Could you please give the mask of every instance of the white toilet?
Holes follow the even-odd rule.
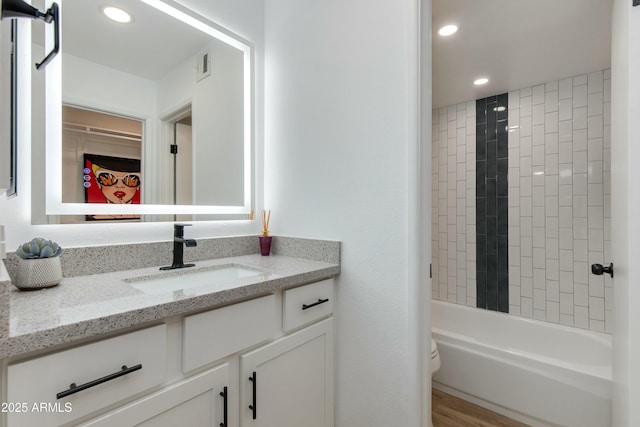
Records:
[[[440,369],[441,365],[441,361],[436,342],[432,339],[431,340],[431,350],[430,355],[431,359],[430,364],[431,374],[432,378],[434,374]]]

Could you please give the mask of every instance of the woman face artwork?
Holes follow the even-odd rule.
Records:
[[[95,164],[92,168],[97,182],[107,203],[122,204],[130,204],[140,187],[141,183],[141,177],[139,173],[133,172],[123,172],[107,169]]]

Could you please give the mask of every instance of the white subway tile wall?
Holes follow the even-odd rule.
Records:
[[[608,264],[611,255],[610,226],[611,169],[610,164],[610,130],[611,74],[609,69],[509,92],[509,200],[509,310],[511,314],[612,334],[612,282],[608,275],[596,276],[590,273],[591,263]],[[476,299],[475,130],[475,100],[433,110],[432,151],[432,298],[476,307]]]
[[[475,246],[476,236],[475,223],[476,219],[475,202],[475,144],[475,100],[433,111],[432,150],[432,187],[433,259],[432,263],[433,287],[433,298],[465,305],[475,306],[476,302],[476,250]]]

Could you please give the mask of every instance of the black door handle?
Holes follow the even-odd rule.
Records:
[[[252,411],[252,417],[254,420],[257,419],[257,376],[255,371],[253,371],[252,376],[248,378],[250,379],[248,380],[252,382],[252,404],[248,406]]]
[[[592,264],[591,269],[592,274],[597,275],[602,275],[605,273],[609,274],[612,278],[614,277],[613,264],[614,263],[610,263],[609,266],[604,266],[600,264]]]
[[[219,393],[222,398],[223,396],[223,421],[224,422],[220,423],[220,427],[228,427],[228,390],[227,386],[224,386],[223,391]]]

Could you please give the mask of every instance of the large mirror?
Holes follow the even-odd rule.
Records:
[[[89,220],[114,219],[136,219],[149,214],[183,215],[177,219],[186,220],[197,214],[244,217],[252,210],[252,51],[249,43],[171,1],[145,0],[118,0],[107,3],[82,0],[60,0],[61,16],[61,54],[47,67],[45,81],[47,97],[46,126],[46,214],[51,215],[72,215]],[[112,21],[104,14],[106,5],[116,6],[131,16],[128,23]]]
[[[17,96],[16,92],[18,68],[16,51],[17,41],[17,20],[2,20],[0,24],[0,73],[2,77],[0,84],[0,195],[4,194],[8,197],[16,196],[17,192]]]

